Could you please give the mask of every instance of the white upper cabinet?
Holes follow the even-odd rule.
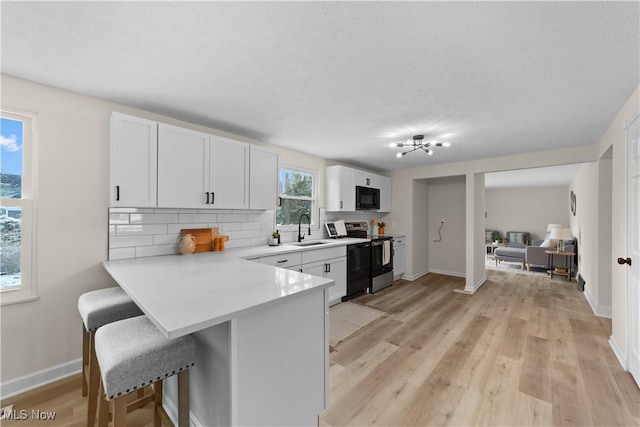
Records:
[[[109,121],[110,189],[109,193],[110,197],[109,207],[156,207],[157,177],[157,122],[113,112]]]
[[[352,212],[356,210],[355,201],[356,170],[352,168],[337,165],[331,166],[325,168],[325,211],[350,211]]]
[[[379,188],[377,180],[378,175],[360,170],[356,170],[356,186],[375,188]]]
[[[279,184],[278,173],[278,154],[274,153],[256,145],[251,145],[250,152],[250,182],[249,187],[250,195],[249,200],[251,209],[278,209],[277,199],[279,194],[278,189]]]
[[[216,209],[249,209],[249,144],[212,135],[210,139],[211,145],[209,168],[209,189],[211,197],[208,207]]]
[[[160,123],[158,134],[158,207],[188,208],[201,208],[208,207],[207,199],[211,194],[205,194],[209,191],[209,135],[201,132]]]
[[[391,212],[391,178],[347,167],[337,165],[331,166],[325,168],[325,211],[356,211],[355,194],[355,186],[361,186],[380,189],[380,212]]]
[[[392,204],[392,197],[391,199],[392,191],[392,182],[391,178],[382,175],[378,175],[376,178],[378,187],[380,190],[380,212],[391,212]]]
[[[261,147],[246,143],[185,128],[113,112],[109,122],[109,140],[110,162],[109,171],[110,207],[151,207],[217,209],[277,209],[278,195],[278,155]]]

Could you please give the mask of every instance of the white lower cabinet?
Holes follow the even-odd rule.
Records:
[[[258,260],[261,264],[265,264],[283,268],[286,268],[294,270],[299,270],[301,263],[301,252],[293,252],[290,253],[279,255],[266,256],[258,258]]]
[[[329,288],[329,304],[334,305],[342,302],[342,297],[346,296],[347,267],[346,260],[346,246],[338,246],[336,247],[306,250],[298,252],[291,252],[286,254],[265,256],[249,259],[265,264],[297,271],[316,276],[330,279],[335,281],[335,285]]]
[[[403,236],[399,237],[394,237],[393,248],[393,256],[394,280],[401,278],[405,271],[406,255],[405,256],[406,246],[406,238]]]
[[[334,280],[335,284],[329,288],[329,301],[330,305],[334,305],[342,301],[342,297],[346,296],[346,246],[338,246],[340,247],[326,248],[302,252],[302,272],[305,273],[327,278]]]

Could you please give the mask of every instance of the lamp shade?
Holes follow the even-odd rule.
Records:
[[[568,228],[552,228],[550,234],[550,239],[557,240],[561,240],[565,241],[569,240],[573,240],[573,237],[570,229]]]
[[[560,224],[548,224],[546,232],[551,232],[552,229],[557,228],[562,228],[562,225]]]

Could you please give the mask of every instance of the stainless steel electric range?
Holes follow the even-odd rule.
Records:
[[[372,242],[347,246],[347,294],[345,300],[366,292],[373,293],[393,284],[393,240],[391,236],[377,235],[368,235],[368,223],[363,221],[344,222],[348,237],[367,238]],[[368,279],[364,280],[364,273],[368,268]]]

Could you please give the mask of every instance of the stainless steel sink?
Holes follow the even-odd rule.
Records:
[[[298,246],[303,246],[301,247],[310,246],[321,245],[329,243],[330,242],[309,241],[311,242],[296,242],[290,243],[291,245]]]

